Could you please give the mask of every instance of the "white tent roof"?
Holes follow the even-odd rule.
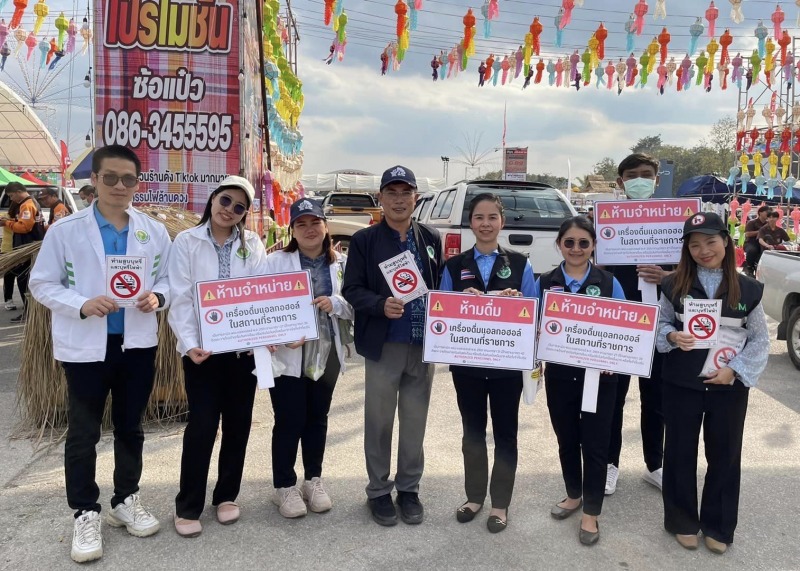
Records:
[[[300,179],[306,191],[323,194],[333,191],[349,191],[378,192],[380,188],[380,176],[331,173],[329,174],[305,175]],[[444,189],[446,186],[444,178],[422,178],[417,178],[418,192],[424,192]]]
[[[58,146],[44,125],[32,109],[4,83],[0,82],[0,166],[15,171],[30,169],[35,171],[48,170],[61,171],[61,158]]]

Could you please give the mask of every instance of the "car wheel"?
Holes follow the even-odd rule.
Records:
[[[346,254],[349,248],[350,237],[346,236],[333,236],[332,239],[335,247],[337,243],[340,245],[342,253]]]
[[[800,307],[796,307],[792,312],[787,322],[786,341],[788,354],[794,366],[798,369],[800,369]]]

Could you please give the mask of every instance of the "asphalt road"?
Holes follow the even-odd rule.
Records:
[[[154,537],[139,539],[104,525],[105,556],[92,569],[342,569],[355,570],[466,569],[565,569],[682,570],[687,568],[769,570],[800,569],[800,524],[794,510],[800,481],[800,373],[790,364],[783,343],[773,342],[767,370],[751,397],[746,428],[739,524],[734,545],[725,556],[714,555],[703,547],[695,552],[684,551],[662,527],[662,507],[658,491],[641,480],[643,468],[638,423],[638,392],[633,383],[626,408],[623,453],[618,491],[606,501],[600,521],[602,540],[592,549],[578,544],[578,517],[557,523],[549,515],[550,505],[564,496],[555,440],[543,400],[520,408],[520,461],[507,532],[491,536],[485,526],[488,509],[470,524],[457,524],[453,511],[464,501],[460,423],[449,373],[442,366],[437,370],[426,438],[426,468],[420,491],[427,515],[423,525],[382,528],[373,523],[364,502],[365,471],[363,457],[363,360],[353,357],[334,394],[324,477],[335,506],[331,512],[295,520],[284,520],[271,502],[270,436],[273,419],[268,393],[259,392],[241,493],[242,519],[228,528],[217,524],[209,507],[203,515],[204,532],[197,540],[178,537],[170,523],[178,481],[183,425],[148,427],[141,494],[144,502],[161,520],[163,529]],[[8,325],[10,314],[0,313],[0,435],[0,559],[0,569],[19,570],[76,568],[69,556],[73,521],[64,496],[63,443],[40,447],[37,452],[29,440],[7,440],[16,420],[14,405],[21,327]],[[110,497],[113,462],[112,439],[106,434],[99,445],[98,478],[105,510]],[[698,478],[705,470],[701,456]]]

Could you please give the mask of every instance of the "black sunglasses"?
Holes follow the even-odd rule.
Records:
[[[239,216],[244,215],[247,209],[243,204],[239,203],[234,204],[232,199],[227,195],[219,195],[219,204],[224,208],[229,208],[233,203],[233,213]]]
[[[108,186],[114,186],[121,180],[123,184],[126,188],[133,188],[139,183],[139,179],[134,175],[125,175],[121,176],[114,174],[105,174],[100,176],[104,184]]]
[[[581,239],[577,241],[571,238],[569,238],[562,241],[563,246],[569,249],[573,249],[577,242],[577,244],[581,250],[589,249],[592,245],[591,241],[587,239]]]

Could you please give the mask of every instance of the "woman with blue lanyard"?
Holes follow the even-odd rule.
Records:
[[[738,516],[743,432],[750,388],[755,386],[767,363],[769,352],[768,328],[761,300],[764,286],[755,280],[737,272],[734,244],[722,219],[715,213],[698,213],[685,221],[681,258],[675,273],[667,277],[662,284],[657,349],[665,354],[663,407],[665,423],[665,449],[663,475],[664,524],[667,531],[676,535],[677,542],[686,549],[697,549],[698,532],[702,530],[707,548],[721,555],[733,541]],[[684,329],[684,303],[686,299],[722,299],[720,336],[725,345],[707,349],[695,348],[695,337]],[[697,496],[697,457],[701,429],[703,434],[707,467],[699,514]],[[716,356],[723,347],[734,354],[721,360]]]
[[[508,509],[512,496],[518,457],[517,437],[519,404],[522,390],[522,371],[459,366],[452,365],[451,369],[463,426],[462,452],[464,456],[466,501],[456,512],[457,521],[464,523],[471,521],[481,509],[489,486],[492,506],[486,525],[491,533],[505,531],[508,521]],[[441,291],[453,291],[484,295],[537,297],[533,270],[525,254],[499,247],[498,236],[505,223],[503,202],[495,194],[484,193],[476,196],[469,205],[469,220],[476,242],[474,247],[447,261],[440,286]],[[487,398],[491,412],[495,449],[494,463],[489,484],[488,459],[486,441],[487,411]]]
[[[255,190],[248,180],[237,176],[228,176],[209,196],[205,210],[198,225],[177,235],[173,246],[175,254],[169,261],[169,278],[172,300],[168,320],[177,340],[177,348],[182,357],[189,413],[188,423],[184,433],[179,492],[177,496],[174,523],[177,533],[184,537],[197,537],[202,531],[200,516],[204,509],[209,468],[216,438],[221,420],[222,432],[218,464],[218,480],[213,492],[212,505],[216,507],[216,519],[225,526],[239,520],[240,509],[236,501],[240,488],[251,424],[256,385],[254,357],[246,352],[213,353],[201,347],[199,317],[196,302],[196,282],[265,274],[266,251],[258,235],[244,228],[247,213],[253,202]]]
[[[559,455],[567,496],[551,508],[551,516],[561,521],[584,507],[579,531],[579,541],[585,545],[594,545],[600,539],[597,519],[601,512],[604,497],[611,426],[615,402],[617,377],[613,374],[601,374],[595,413],[582,412],[581,408],[585,372],[584,368],[551,363],[545,365],[545,386],[550,419],[559,444]],[[595,266],[590,261],[596,242],[596,235],[591,221],[583,215],[564,220],[558,231],[556,242],[564,260],[558,268],[541,275],[537,283],[537,291],[543,296],[545,291],[571,292],[575,294],[618,299],[625,299],[621,285],[610,273]]]

